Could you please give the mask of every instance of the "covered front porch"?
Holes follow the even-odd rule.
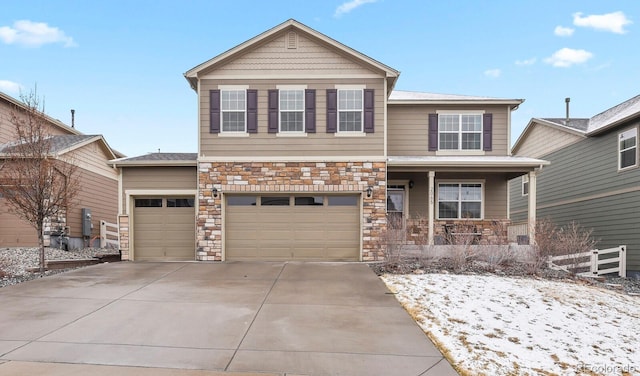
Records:
[[[524,188],[528,197],[528,223],[536,224],[536,173],[549,162],[543,160],[521,157],[463,156],[457,157],[445,156],[426,156],[424,157],[389,157],[387,180],[387,210],[388,226],[393,229],[403,228],[406,235],[405,241],[417,244],[434,245],[453,244],[460,241],[469,244],[491,245],[508,243],[508,228],[510,224],[508,181],[516,177],[526,175],[529,181]],[[535,226],[527,226],[528,239],[535,239]]]

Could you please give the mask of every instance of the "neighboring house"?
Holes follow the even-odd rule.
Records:
[[[84,135],[76,129],[68,126],[58,120],[46,116],[47,132],[50,136],[51,156],[77,165],[81,188],[81,192],[75,199],[65,218],[52,218],[51,223],[45,231],[45,242],[49,242],[51,230],[55,232],[58,226],[68,226],[71,246],[79,247],[99,235],[100,221],[116,222],[117,216],[118,170],[107,164],[109,160],[124,156],[112,149],[101,135]],[[36,230],[28,223],[9,212],[4,199],[0,198],[0,247],[30,247],[38,245]],[[0,92],[0,164],[2,159],[2,153],[14,145],[14,126],[9,119],[12,111],[23,112],[26,105],[18,100]],[[91,222],[93,227],[90,236],[82,236],[82,208],[91,210],[92,217]]]
[[[187,71],[184,75],[198,96],[198,154],[156,154],[112,161],[122,169],[120,231],[122,253],[124,259],[269,260],[373,260],[380,258],[389,216],[401,227],[417,219],[421,224],[411,228],[433,244],[443,242],[445,228],[471,224],[481,243],[507,235],[490,232],[496,223],[509,223],[507,180],[536,170],[547,162],[531,158],[510,156],[510,115],[524,100],[393,91],[400,72],[291,19]],[[158,251],[158,244],[174,244]]]
[[[640,96],[637,96],[588,119],[569,118],[568,113],[566,118],[532,118],[513,148],[514,155],[526,155],[551,161],[551,165],[542,169],[537,175],[538,190],[537,201],[537,218],[548,218],[560,226],[574,220],[587,229],[593,229],[593,235],[601,249],[623,245],[627,245],[627,270],[640,274],[640,166],[638,162],[638,129],[640,125]],[[526,221],[526,207],[529,181],[518,177],[510,183],[511,211],[513,221]]]

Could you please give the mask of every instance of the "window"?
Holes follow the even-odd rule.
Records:
[[[280,132],[304,132],[304,90],[279,90],[280,128]]]
[[[438,123],[438,130],[439,150],[482,150],[482,137],[483,133],[482,118],[482,114],[439,114]]]
[[[255,196],[228,196],[227,199],[227,204],[231,206],[255,206],[257,201],[257,197]]]
[[[298,197],[294,197],[294,205],[299,206],[323,206],[323,196],[302,196]]]
[[[405,185],[389,185],[387,188],[387,215],[389,226],[393,228],[402,228],[404,225],[404,218],[405,196]]]
[[[167,207],[187,207],[189,208],[194,207],[194,199],[184,198],[168,198],[166,199],[167,203]]]
[[[482,183],[438,183],[438,219],[482,219]]]
[[[328,205],[331,206],[357,206],[359,202],[359,197],[354,195],[350,195],[346,196],[344,195],[340,195],[338,196],[328,196]]]
[[[636,166],[637,164],[637,128],[634,128],[619,134],[619,169],[623,169]]]
[[[529,176],[527,175],[523,175],[522,178],[522,196],[527,196],[529,192]]]
[[[261,206],[289,206],[290,204],[290,197],[288,196],[264,196],[262,197],[261,198]]]
[[[221,107],[220,107],[222,119],[222,132],[245,132],[246,118],[245,119],[246,105],[246,90],[221,90]]]
[[[359,89],[340,89],[338,92],[338,128],[339,132],[362,132],[363,94],[363,90]]]
[[[143,199],[135,199],[135,207],[163,207],[162,203],[163,203],[162,199],[158,198],[147,198]]]

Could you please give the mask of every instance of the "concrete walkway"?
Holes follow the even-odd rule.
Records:
[[[42,374],[53,375],[85,374],[100,375],[228,375],[456,375],[454,370],[371,270],[364,264],[350,263],[139,263],[124,262],[92,266],[66,273],[0,289],[0,375]]]

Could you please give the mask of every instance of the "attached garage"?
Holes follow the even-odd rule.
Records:
[[[278,195],[256,194],[254,195],[226,195],[224,216],[225,252],[225,260],[263,260],[272,261],[293,260],[360,261],[361,207],[361,195],[314,195],[284,194]]]
[[[133,259],[137,261],[152,261],[195,260],[195,206],[193,197],[133,197],[134,206],[133,215],[134,250]]]

